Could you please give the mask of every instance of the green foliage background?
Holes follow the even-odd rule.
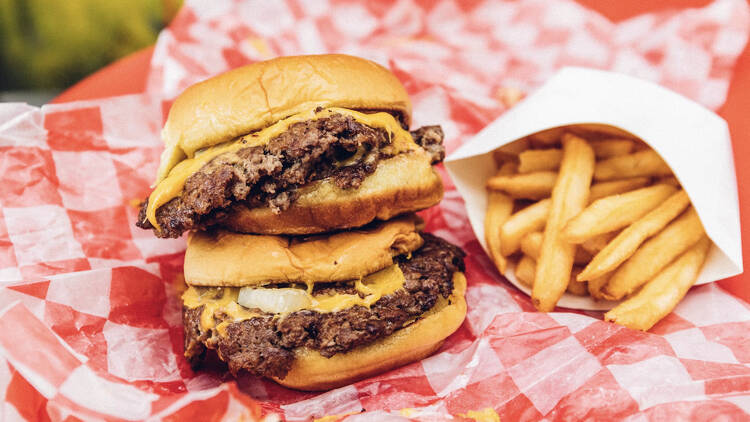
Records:
[[[181,0],[0,0],[0,90],[41,89],[59,89],[70,85],[103,66],[123,56],[154,43],[159,32],[173,17],[180,5]]]

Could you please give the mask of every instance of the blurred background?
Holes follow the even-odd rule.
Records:
[[[181,4],[182,0],[0,0],[0,101],[21,101],[36,105],[44,104],[68,87],[102,67],[124,56],[154,43],[159,32],[175,15]]]

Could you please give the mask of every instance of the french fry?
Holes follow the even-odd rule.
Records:
[[[587,288],[589,293],[593,298],[598,299],[604,299],[601,292],[602,287],[608,282],[610,275],[609,273],[593,279],[588,280]],[[576,279],[580,278],[580,273],[576,278]]]
[[[515,276],[521,283],[530,288],[533,286],[536,264],[534,259],[528,256],[524,255],[519,260],[515,268]]]
[[[504,274],[507,267],[507,260],[500,252],[500,228],[510,216],[512,212],[514,204],[513,199],[503,193],[490,191],[488,194],[488,204],[485,216],[485,238],[487,246],[490,252],[490,256],[501,274]],[[516,170],[516,164],[512,162],[505,162],[500,168],[497,173],[498,176],[513,174]]]
[[[560,145],[562,135],[564,134],[565,128],[553,128],[546,130],[542,131],[529,136],[532,145],[539,147],[548,147],[556,145]]]
[[[545,227],[543,241],[532,291],[532,302],[539,311],[552,311],[569,283],[576,246],[565,241],[561,235],[561,230],[568,220],[579,213],[588,202],[589,191],[595,164],[594,152],[585,140],[572,134],[564,134],[563,139],[563,157],[557,179],[551,195],[551,202],[548,219]]]
[[[683,212],[690,204],[690,200],[685,191],[681,190],[671,196],[659,206],[625,229],[610,242],[607,242],[603,248],[596,252],[586,249],[596,254],[578,277],[581,280],[587,280],[591,281],[613,270],[634,254],[639,246],[648,238],[659,232],[671,221]],[[583,247],[587,248],[588,242],[584,242]]]
[[[673,260],[698,241],[705,234],[699,218],[694,208],[690,207],[687,211],[668,225],[659,233],[647,241],[629,258],[615,270],[608,282],[601,290],[604,297],[610,300],[618,300],[630,294],[656,275]]]
[[[658,179],[656,183],[666,184],[670,184],[677,187],[678,187],[682,186],[675,176],[666,176]]]
[[[651,179],[647,177],[637,177],[632,178],[596,183],[591,186],[589,199],[590,203],[599,199],[609,196],[623,193],[646,186]]]
[[[505,191],[515,198],[524,199],[537,199],[546,198],[550,196],[557,176],[557,172],[547,171],[501,176],[496,175],[488,181],[487,185],[488,189]],[[635,177],[625,179],[601,182],[591,185],[590,202],[605,197],[626,192],[646,186],[650,182],[650,177]],[[490,183],[494,178],[494,182]]]
[[[580,271],[580,268],[574,267],[571,273],[571,277],[566,290],[568,293],[579,296],[586,296],[588,293],[588,282],[584,281],[577,281],[577,275]]]
[[[516,162],[511,161],[503,163],[500,167],[499,166],[497,173],[495,174],[499,176],[510,175],[517,173],[518,166]]]
[[[594,180],[598,181],[645,176],[662,176],[671,175],[672,171],[655,150],[645,150],[626,155],[614,157],[597,163],[594,175]]]
[[[513,161],[517,163],[517,157],[519,153],[532,148],[532,143],[529,137],[525,137],[518,140],[509,144],[503,146],[498,149],[512,156],[513,156]]]
[[[500,167],[496,173],[495,176],[506,176],[511,175],[517,173],[518,167],[517,163],[511,162],[506,162],[500,165]]]
[[[659,205],[677,190],[673,185],[661,184],[632,191],[627,193],[605,197],[594,202],[567,223],[563,230],[563,235],[567,241],[578,244],[597,235],[614,231],[627,226],[640,218]]]
[[[507,195],[501,192],[493,192],[488,192],[488,205],[485,217],[485,238],[487,246],[490,252],[490,256],[501,274],[505,274],[507,265],[507,261],[500,251],[500,229],[511,215],[513,208],[513,199]]]
[[[559,169],[560,162],[562,158],[562,149],[540,149],[534,150],[530,149],[522,152],[518,155],[519,163],[518,169],[519,173],[528,173],[542,171],[550,171]]]
[[[597,159],[604,159],[628,154],[632,152],[634,148],[634,144],[633,141],[626,139],[606,139],[608,140],[594,141],[589,143],[593,149]]]
[[[531,199],[536,200],[545,198],[549,196],[557,178],[557,173],[552,171],[539,172],[502,176],[494,176],[487,181],[487,188],[493,190],[498,190],[503,191],[515,198]]]
[[[584,265],[588,264],[592,258],[594,256],[582,248],[581,247],[577,247],[575,252],[574,261],[575,264]]]
[[[550,199],[545,199],[529,206],[513,214],[502,226],[500,230],[500,251],[503,256],[507,256],[513,254],[519,249],[521,240],[526,234],[536,231],[540,231],[544,226],[548,216],[551,202]]]
[[[640,140],[636,140],[635,142],[634,140],[634,152],[650,150],[652,149],[649,145],[644,142]]]
[[[520,246],[521,251],[526,255],[536,260],[538,259],[543,237],[542,231],[535,231],[527,234],[521,239]]]
[[[527,255],[523,255],[518,262],[515,269],[515,275],[519,282],[532,289],[536,270],[536,261],[531,257]],[[587,293],[587,282],[579,282],[575,280],[575,276],[579,270],[578,268],[573,268],[570,281],[566,290],[569,293],[580,296],[585,296]]]
[[[493,151],[492,155],[494,160],[497,167],[500,168],[505,164],[517,161],[517,156],[511,153],[501,149],[498,149]]]
[[[604,233],[588,239],[582,243],[581,243],[580,247],[590,254],[595,255],[599,253],[603,249],[617,236],[617,233]]]
[[[650,329],[660,320],[669,314],[676,306],[695,282],[707,256],[711,243],[707,236],[702,235],[700,240],[665,268],[642,288],[637,294],[621,303],[605,314],[605,320],[610,321],[631,328],[645,331]]]
[[[527,234],[521,239],[520,248],[523,253],[537,260],[539,255],[543,238],[543,233],[539,231],[535,231]],[[574,259],[574,264],[587,264],[593,256],[581,248],[576,248],[576,253]]]

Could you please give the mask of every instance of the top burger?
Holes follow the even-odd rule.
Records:
[[[185,231],[220,226],[239,232],[269,234],[310,234],[361,226],[376,219],[385,220],[397,215],[426,208],[436,204],[442,198],[442,185],[431,165],[444,159],[443,134],[439,126],[428,126],[409,132],[411,105],[403,86],[388,70],[370,61],[345,55],[321,55],[278,58],[236,69],[188,88],[173,104],[162,134],[166,147],[161,159],[154,190],[142,206],[137,226],[153,230],[158,237],[178,237]]]

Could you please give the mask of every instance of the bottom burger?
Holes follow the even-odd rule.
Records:
[[[303,390],[331,389],[424,358],[437,350],[448,336],[458,329],[466,315],[463,251],[442,239],[420,232],[421,222],[416,216],[407,216],[358,229],[324,236],[296,237],[245,235],[220,231],[195,233],[190,237],[185,258],[185,277],[188,287],[183,296],[183,318],[185,334],[185,354],[192,364],[200,365],[210,348],[225,362],[235,376],[241,371],[272,378],[282,385]]]

